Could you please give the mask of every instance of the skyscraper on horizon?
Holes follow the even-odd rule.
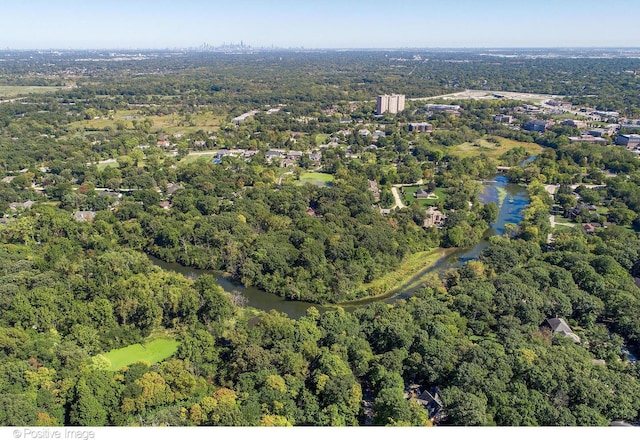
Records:
[[[376,114],[381,115],[386,112],[390,113],[395,114],[404,110],[405,106],[405,95],[393,94],[389,95],[378,95],[377,99],[377,103]]]

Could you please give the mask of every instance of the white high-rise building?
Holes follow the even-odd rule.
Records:
[[[404,110],[405,106],[405,95],[394,94],[390,95],[379,95],[377,98],[377,107],[376,112],[380,115],[386,112],[390,113],[395,114]]]

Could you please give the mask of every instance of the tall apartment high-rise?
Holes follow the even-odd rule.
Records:
[[[390,95],[378,95],[377,100],[377,107],[376,112],[380,115],[386,112],[390,113],[395,114],[404,110],[405,106],[405,95],[394,94]]]

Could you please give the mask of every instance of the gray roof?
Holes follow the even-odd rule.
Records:
[[[563,335],[573,340],[577,343],[580,343],[580,338],[574,334],[568,324],[561,318],[549,318],[545,321],[551,328],[554,333],[558,333]]]

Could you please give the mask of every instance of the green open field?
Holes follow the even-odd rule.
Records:
[[[214,157],[214,153],[207,153],[205,154],[197,154],[199,155],[190,154],[182,158],[179,163],[184,164],[193,162],[197,162],[198,160],[202,159],[206,161],[212,161]]]
[[[543,148],[539,144],[518,141],[497,136],[490,136],[500,141],[499,145],[486,140],[489,136],[485,136],[473,142],[466,142],[457,146],[443,147],[436,147],[448,154],[452,154],[464,158],[477,156],[484,153],[488,157],[498,160],[498,158],[511,149],[515,147],[524,147],[527,152],[531,155],[537,155],[542,152]]]
[[[319,186],[329,186],[334,181],[333,175],[324,173],[312,172],[307,172],[300,175],[300,183],[310,183]]]
[[[327,134],[317,134],[315,137],[315,144],[318,145],[318,146],[326,143],[330,136]]]
[[[436,188],[433,192],[436,196],[435,198],[421,199],[416,199],[415,194],[416,191],[422,187],[420,186],[410,186],[406,187],[402,187],[404,193],[402,197],[405,204],[415,203],[416,202],[425,207],[429,206],[436,205],[440,202],[445,200],[446,196],[441,188]],[[428,191],[425,187],[424,189]],[[399,192],[402,194],[402,191]]]
[[[159,362],[173,355],[177,349],[179,344],[175,339],[166,337],[154,339],[143,344],[134,344],[123,348],[110,351],[102,355],[110,362],[108,369],[112,371],[116,371],[124,367],[140,361],[145,361],[151,364]]]
[[[188,122],[183,115],[173,114],[158,116],[147,116],[139,110],[118,110],[109,117],[101,117],[98,119],[93,119],[74,122],[70,126],[87,130],[104,130],[110,127],[116,127],[116,121],[124,122],[126,129],[133,129],[133,120],[142,121],[146,119],[153,121],[153,125],[152,130],[172,134],[177,132],[192,133],[200,130],[207,131],[212,131],[218,129],[224,121],[224,116],[208,111],[191,114]]]
[[[45,93],[54,92],[63,88],[64,87],[48,86],[0,86],[0,98],[11,98],[15,97],[22,96],[32,93]]]

